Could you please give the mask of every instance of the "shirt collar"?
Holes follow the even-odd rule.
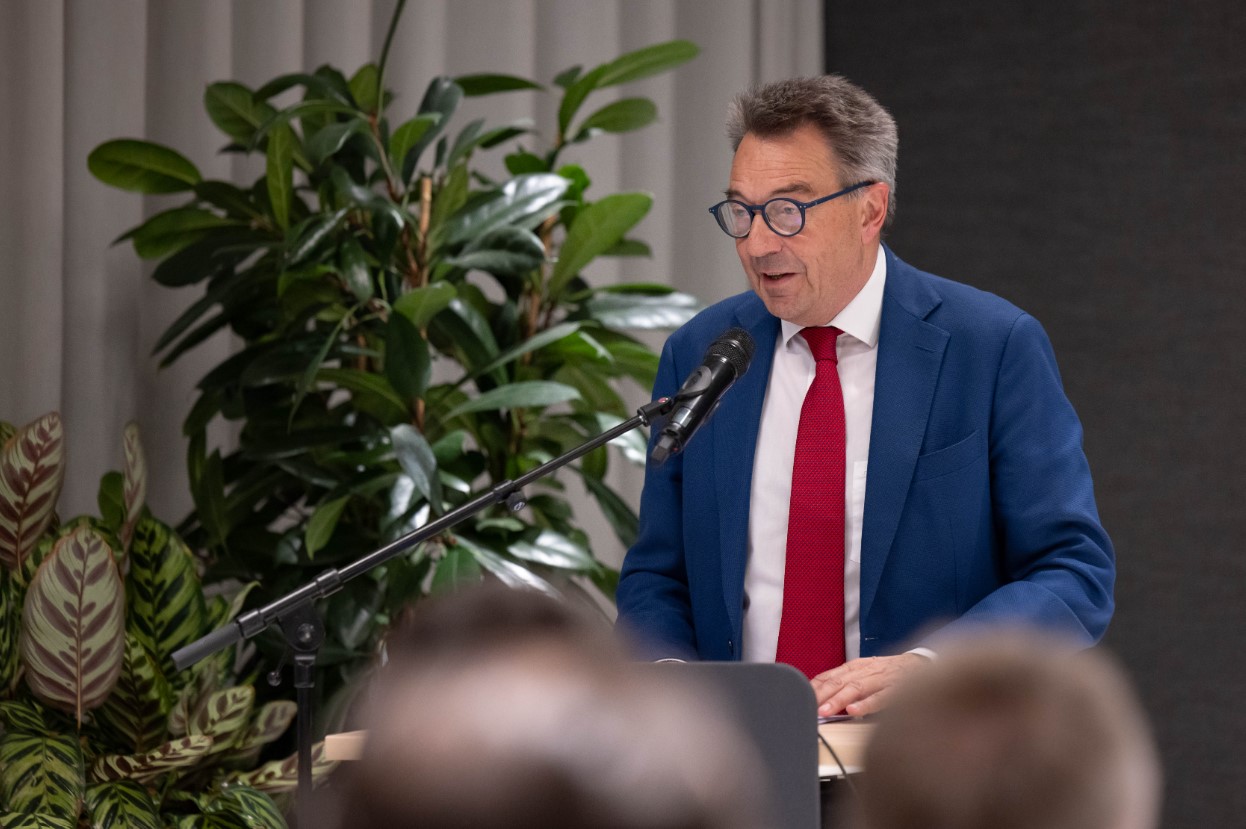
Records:
[[[854,298],[828,323],[872,348],[876,346],[879,337],[881,310],[886,274],[886,260],[883,247],[879,244],[875,265],[867,282]],[[781,334],[784,347],[788,346],[790,342],[804,327],[781,319]]]

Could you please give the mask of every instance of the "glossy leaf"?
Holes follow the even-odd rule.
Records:
[[[464,248],[464,252],[445,261],[449,264],[466,269],[475,269],[498,275],[519,275],[540,267],[545,261],[546,251],[540,239],[532,232],[523,228],[503,225],[483,234]]]
[[[160,818],[158,806],[146,788],[130,779],[92,785],[86,790],[84,810],[92,829],[160,829],[163,825]]]
[[[305,533],[305,548],[310,559],[327,544],[337,526],[342,510],[351,498],[347,495],[318,504],[308,521]]]
[[[222,228],[236,228],[246,226],[241,220],[223,218],[212,212],[196,207],[181,207],[158,213],[128,234],[132,241],[136,253],[142,258],[153,259],[166,257],[204,237],[214,230]]]
[[[90,780],[98,782],[132,779],[143,783],[170,770],[192,766],[211,750],[213,741],[210,736],[197,734],[183,736],[167,742],[148,752],[132,754],[111,754],[98,757],[90,767]]]
[[[623,55],[605,64],[603,73],[597,81],[597,88],[631,82],[665,72],[690,60],[698,55],[700,50],[695,44],[686,40],[672,40],[643,48]]]
[[[418,329],[425,329],[435,315],[448,306],[458,295],[453,285],[442,281],[406,292],[393,303],[393,309],[407,317]]]
[[[598,503],[620,542],[626,548],[630,548],[637,540],[639,521],[635,512],[605,483],[589,476],[584,476],[583,480],[590,493]]]
[[[547,294],[556,298],[570,280],[594,258],[617,244],[647,213],[652,203],[652,196],[642,193],[621,193],[610,195],[581,209],[570,227],[551,276]]]
[[[524,355],[541,349],[575,334],[583,324],[579,322],[564,322],[540,332],[515,346],[504,353],[491,363],[475,372],[476,375],[485,374],[513,361]]]
[[[362,134],[367,134],[368,129],[367,124],[364,120],[358,118],[343,122],[336,122],[328,125],[315,132],[307,141],[307,149],[309,157],[313,164],[319,166],[342,149],[353,135]]]
[[[475,556],[465,546],[456,546],[448,549],[437,562],[431,587],[432,593],[442,593],[453,592],[463,586],[479,583],[482,579],[482,569]]]
[[[425,437],[409,424],[399,424],[390,430],[391,440],[395,456],[403,470],[413,482],[417,491],[429,502],[433,499],[437,465],[436,458]]]
[[[380,100],[378,96],[379,76],[377,65],[373,63],[367,63],[359,68],[349,81],[349,87],[351,94],[360,110],[369,114],[377,112],[380,105]]]
[[[675,293],[659,296],[604,292],[600,292],[586,303],[590,316],[605,327],[621,329],[675,329],[689,321],[701,308],[699,301],[687,294]]]
[[[64,479],[64,440],[62,423],[58,413],[52,411],[20,429],[0,447],[0,561],[11,570],[21,571],[24,562],[51,521]]]
[[[43,814],[76,821],[85,789],[84,761],[82,749],[75,734],[38,736],[9,733],[0,738],[0,800],[7,810]]]
[[[492,389],[455,407],[444,416],[448,420],[460,415],[475,412],[507,409],[543,407],[580,399],[580,394],[575,388],[559,383],[547,381],[521,381]]]
[[[415,148],[422,145],[423,139],[443,120],[441,114],[433,112],[418,115],[399,126],[393,133],[390,139],[390,154],[396,168],[405,171],[409,153]],[[405,173],[404,178],[409,178],[411,174]],[[411,159],[412,164],[416,159]]]
[[[159,661],[167,676],[175,672],[169,656],[176,650],[192,642],[206,632],[206,609],[193,555],[187,546],[169,527],[152,518],[143,518],[137,525],[130,551],[130,571],[127,582],[127,598],[129,602],[129,622],[139,640]]]
[[[431,360],[427,342],[413,323],[404,314],[391,314],[387,325],[385,345],[385,376],[398,394],[409,399],[421,397],[427,388],[431,375]]]
[[[467,97],[472,97],[510,91],[527,90],[544,90],[543,86],[533,81],[521,77],[504,74],[471,74],[459,76],[454,79]]]
[[[213,123],[223,132],[239,144],[246,145],[250,143],[257,129],[275,114],[276,110],[265,101],[256,99],[251,90],[237,82],[220,82],[211,84],[205,89],[204,106]]]
[[[397,394],[385,378],[362,371],[347,369],[322,368],[317,375],[317,380],[351,391],[357,395],[366,395],[384,405],[386,410],[382,419],[387,421],[407,416],[407,407],[405,401]]]
[[[339,265],[343,279],[358,303],[365,303],[373,297],[373,284],[363,248],[354,237],[348,237],[342,244],[339,251]]]
[[[124,649],[125,600],[123,584],[110,548],[96,531],[82,525],[56,542],[49,557],[41,564],[26,593],[20,643],[27,684],[42,702],[74,715],[80,725],[86,712],[101,705],[116,684],[122,665]]]
[[[568,185],[567,180],[558,175],[539,173],[517,177],[503,185],[496,197],[464,213],[459,214],[447,223],[446,230],[447,243],[453,245],[481,235],[501,225],[516,224],[531,217],[543,217],[564,193]]]
[[[565,536],[550,530],[544,530],[531,540],[519,540],[508,545],[508,552],[518,558],[558,569],[578,571],[591,571],[599,566],[588,550]]]
[[[657,118],[657,107],[647,98],[628,98],[616,101],[594,112],[581,123],[579,130],[581,137],[593,129],[613,133],[619,133],[638,129],[651,123]]]
[[[547,581],[527,568],[505,558],[493,551],[462,536],[457,536],[455,546],[467,549],[482,567],[490,572],[506,585],[511,587],[536,589],[556,598],[560,598],[558,591]]]
[[[266,156],[266,181],[270,204],[277,226],[284,230],[289,226],[291,203],[293,188],[293,161],[296,139],[292,130],[288,124],[281,124],[269,132]]]
[[[202,179],[199,171],[188,159],[174,150],[152,142],[130,139],[119,139],[106,142],[95,148],[88,156],[88,168],[95,177],[104,183],[120,189],[148,194],[174,193],[189,190]]]

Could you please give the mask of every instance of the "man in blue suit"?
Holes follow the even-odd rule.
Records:
[[[711,306],[670,337],[663,351],[654,395],[672,395],[724,329],[743,327],[757,343],[750,369],[723,395],[719,409],[683,452],[647,469],[638,539],[625,558],[617,597],[620,621],[659,658],[791,662],[810,676],[822,713],[872,714],[910,669],[937,652],[939,639],[974,625],[1028,625],[1063,630],[1090,645],[1103,635],[1113,608],[1114,553],[1099,520],[1079,421],[1063,391],[1050,342],[1036,319],[996,296],[919,271],[903,262],[880,239],[894,212],[897,137],[893,119],[871,96],[838,75],[785,81],[753,89],[735,100],[727,126],[735,151],[725,200],[710,210],[734,243],[752,290]]]

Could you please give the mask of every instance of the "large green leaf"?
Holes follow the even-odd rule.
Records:
[[[366,113],[376,113],[380,107],[380,98],[378,97],[379,73],[377,65],[373,63],[367,63],[359,68],[349,81],[349,88],[352,96],[359,109]]]
[[[141,258],[150,259],[163,258],[178,251],[218,229],[246,227],[243,220],[224,218],[210,211],[195,207],[179,207],[158,213],[127,234],[132,240],[136,252]]]
[[[531,540],[519,540],[508,545],[508,551],[515,557],[554,568],[584,572],[593,570],[600,566],[586,548],[576,543],[569,538],[551,530],[544,530]]]
[[[0,561],[8,568],[20,573],[24,562],[51,521],[64,478],[64,446],[63,427],[58,413],[51,412],[21,428],[0,447]]]
[[[391,314],[387,325],[385,347],[385,375],[397,393],[408,399],[421,398],[428,385],[431,375],[431,360],[427,342],[418,329],[404,314]]]
[[[539,237],[530,230],[512,226],[501,226],[488,231],[465,246],[462,253],[446,260],[448,264],[467,269],[475,269],[498,275],[518,275],[534,270],[545,261],[546,251]]]
[[[206,607],[192,552],[168,526],[152,518],[143,518],[137,525],[130,551],[130,571],[127,581],[130,624],[141,642],[160,662],[167,675],[172,675],[174,669],[170,657],[174,651],[192,642],[206,631]]]
[[[486,392],[455,407],[445,414],[445,419],[449,420],[460,415],[474,412],[521,408],[543,407],[580,399],[580,392],[570,386],[550,381],[521,381],[497,387]]]
[[[652,123],[657,117],[657,106],[647,98],[628,98],[616,101],[596,111],[582,122],[579,129],[579,136],[586,136],[591,130],[600,130],[605,132],[618,133],[634,130]]]
[[[471,74],[459,76],[454,79],[467,97],[471,97],[509,91],[526,90],[544,90],[543,86],[533,81],[516,76],[504,74]]]
[[[163,825],[160,819],[158,805],[146,788],[131,780],[122,780],[92,785],[86,790],[85,811],[92,829],[161,829]]]
[[[76,821],[85,789],[84,758],[76,734],[38,736],[9,733],[0,738],[0,800],[7,810],[50,815]]]
[[[549,582],[529,569],[500,555],[495,552],[460,535],[456,537],[454,546],[467,549],[482,567],[490,572],[509,587],[536,589],[559,599],[559,593]]]
[[[0,816],[0,825],[7,829],[77,829],[78,825],[77,820],[54,815],[11,812],[2,812]]]
[[[269,133],[266,155],[266,182],[270,203],[277,226],[284,230],[288,228],[293,188],[293,162],[296,139],[292,128],[287,124],[280,124]]]
[[[88,168],[95,177],[104,183],[121,189],[148,194],[171,193],[189,190],[202,179],[195,166],[181,154],[167,147],[150,142],[131,139],[119,139],[106,142],[95,148],[88,156]]]
[[[590,476],[583,476],[587,488],[598,503],[620,542],[627,548],[631,547],[637,539],[639,522],[637,515],[607,484]]]
[[[409,291],[393,302],[393,309],[407,317],[418,329],[425,329],[436,314],[450,305],[458,295],[453,285],[446,282],[437,282],[426,286]]]
[[[221,82],[211,84],[205,89],[204,106],[213,123],[223,132],[239,144],[246,145],[250,143],[257,129],[275,114],[276,110],[265,101],[257,99],[247,87],[235,82]]]
[[[460,213],[446,223],[446,243],[450,245],[461,243],[482,235],[496,227],[509,224],[522,224],[536,216],[538,221],[551,212],[569,185],[567,179],[555,174],[538,173],[518,176],[504,184],[494,198]]]
[[[587,310],[590,316],[606,327],[620,329],[675,329],[689,321],[702,307],[698,300],[688,294],[676,293],[661,295],[651,295],[604,291],[593,296],[587,303]]]
[[[642,193],[621,193],[610,195],[579,210],[567,234],[551,276],[548,291],[549,297],[558,297],[569,281],[594,258],[616,245],[646,214],[652,204],[652,196]]]
[[[482,578],[482,569],[475,556],[465,546],[457,546],[447,549],[444,555],[438,560],[431,585],[432,593],[443,593],[452,592],[465,585],[478,584]]]
[[[579,322],[564,322],[540,332],[506,351],[491,363],[477,370],[473,375],[478,376],[492,371],[517,359],[525,354],[537,351],[570,336],[574,335],[583,325]]]
[[[393,133],[390,139],[389,151],[394,166],[399,170],[406,170],[409,155],[415,147],[424,147],[423,140],[442,119],[441,114],[435,112],[418,115],[399,126]],[[418,160],[418,152],[410,161],[413,166]],[[404,174],[404,180],[410,177],[410,172]]]
[[[353,135],[368,133],[368,124],[362,117],[356,117],[344,122],[337,122],[327,125],[310,136],[307,141],[307,149],[309,157],[313,164],[319,166],[339,151]]]
[[[124,651],[125,591],[111,549],[100,534],[87,526],[80,526],[58,541],[47,559],[41,564],[28,588],[23,609],[23,629],[20,642],[27,683],[36,696],[52,707],[74,714],[80,724],[85,712],[102,704],[116,683],[121,670]]]
[[[642,79],[667,71],[699,55],[699,47],[687,40],[673,40],[642,48],[625,54],[604,65],[604,71],[597,81],[597,89]]]
[[[305,534],[305,549],[309,558],[314,557],[315,553],[324,548],[337,526],[343,509],[352,496],[346,495],[318,504],[307,523]]]
[[[384,377],[353,369],[322,368],[317,374],[317,382],[325,382],[352,392],[357,405],[361,405],[360,400],[365,397],[379,406],[377,414],[384,423],[407,417],[407,404],[396,392]]]
[[[403,470],[412,481],[417,491],[428,501],[434,500],[436,483],[437,461],[432,449],[424,436],[409,424],[399,424],[391,429],[390,434],[395,456]]]

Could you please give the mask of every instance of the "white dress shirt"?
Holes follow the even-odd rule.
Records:
[[[816,364],[799,326],[782,320],[761,415],[751,484],[747,566],[745,578],[746,607],[743,620],[742,655],[745,661],[774,662],[781,619],[789,508],[796,436],[803,400],[816,372]],[[836,341],[838,369],[844,400],[846,433],[844,574],[845,652],[849,661],[860,655],[859,611],[861,544],[881,310],[886,273],[885,255],[880,245],[873,271],[865,286],[829,324],[844,332]]]

